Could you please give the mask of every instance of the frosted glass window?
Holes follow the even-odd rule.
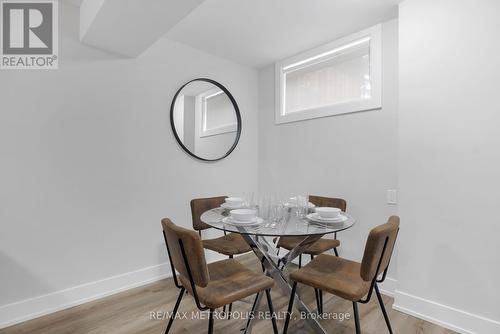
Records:
[[[354,47],[329,57],[321,61],[315,61],[297,68],[285,72],[285,112],[287,113],[326,106],[356,100],[370,98],[371,94],[369,48],[369,41],[366,41],[362,46]]]
[[[381,108],[381,47],[380,24],[368,29],[290,58],[277,63],[276,68],[277,93],[276,122],[281,123]]]

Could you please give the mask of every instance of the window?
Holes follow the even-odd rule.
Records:
[[[381,27],[378,25],[371,28],[284,60],[276,64],[276,123],[281,123],[381,108]]]
[[[227,95],[221,89],[212,89],[198,95],[197,98],[198,102],[197,103],[201,109],[201,126],[200,137],[204,137],[237,131],[237,121],[233,106]]]

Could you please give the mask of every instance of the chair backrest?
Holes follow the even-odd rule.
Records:
[[[203,213],[208,210],[219,207],[220,205],[224,203],[227,196],[220,196],[218,197],[205,198],[195,199],[191,200],[191,208],[193,229],[197,231],[204,230],[212,227],[202,222],[200,218]]]
[[[360,274],[363,280],[370,281],[386,270],[389,264],[398,233],[400,222],[400,218],[397,216],[391,216],[387,223],[377,226],[370,231],[366,244],[361,266]]]
[[[181,247],[181,243],[182,243],[194,284],[201,287],[206,287],[208,284],[210,279],[205,257],[204,249],[199,235],[194,231],[183,228],[176,225],[168,218],[164,218],[162,221],[162,226],[166,236],[168,248],[174,268],[179,272],[179,274],[189,281],[189,271],[185,263]]]
[[[309,195],[309,201],[315,205],[315,206],[322,207],[331,207],[338,208],[345,212],[347,204],[345,200],[340,198],[333,198],[318,196],[313,195]]]

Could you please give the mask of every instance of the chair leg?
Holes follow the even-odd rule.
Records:
[[[394,334],[393,333],[389,318],[386,311],[381,295],[379,291],[378,285],[375,283],[374,287],[375,287],[376,294],[381,308],[384,318],[390,334]]]
[[[261,292],[257,293],[253,303],[252,308],[250,312],[250,314],[254,314],[257,306],[257,303],[260,293]],[[246,330],[245,331],[244,334],[248,333],[247,332],[248,327],[252,318],[253,317],[249,316],[247,322],[246,327],[245,325]]]
[[[335,248],[333,249],[336,256],[339,257],[338,251],[337,248]]]
[[[222,311],[224,314],[225,316],[226,310],[226,305],[224,305]],[[233,259],[233,255],[228,255],[229,260],[230,259]],[[229,311],[230,313],[230,309],[232,305],[230,305],[229,307]]]
[[[232,307],[232,304],[233,303],[229,304],[228,313],[228,320],[230,319]],[[229,259],[233,259],[234,257],[233,255],[229,255]],[[225,305],[224,307],[224,314],[225,312]]]
[[[323,313],[323,293],[321,289],[319,289],[319,296],[321,309],[321,313]]]
[[[355,322],[356,334],[361,334],[360,324],[359,319],[359,315],[357,302],[353,302],[354,318]]]
[[[214,314],[213,316],[214,309],[210,309],[209,312],[209,321],[208,330],[208,334],[213,334],[214,320]]]
[[[286,334],[287,332],[288,327],[290,319],[294,301],[297,284],[297,282],[294,282],[292,288],[290,299],[287,312],[286,315],[284,327],[283,332],[283,334]]]
[[[228,313],[228,321],[231,317],[232,307],[232,304],[233,303],[229,304]]]
[[[171,327],[175,318],[177,311],[181,301],[184,294],[185,288],[181,288],[180,292],[173,310],[172,314],[170,318],[166,329],[165,334],[168,334]]]
[[[278,329],[276,321],[276,318],[274,314],[274,310],[271,297],[270,290],[271,289],[266,289],[266,295],[269,309],[270,315],[271,313],[271,318],[273,329],[274,334],[278,334]]]
[[[319,314],[323,313],[321,311],[320,299],[320,295],[319,297],[320,290],[316,288],[314,289],[315,291],[315,295],[317,307],[317,313]]]

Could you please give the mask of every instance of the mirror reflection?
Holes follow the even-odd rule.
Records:
[[[206,79],[196,79],[183,86],[178,92],[172,103],[171,114],[172,127],[181,146],[191,155],[202,160],[218,160],[224,158],[233,150],[239,138],[240,120],[237,104],[233,102],[223,86],[214,81]]]

